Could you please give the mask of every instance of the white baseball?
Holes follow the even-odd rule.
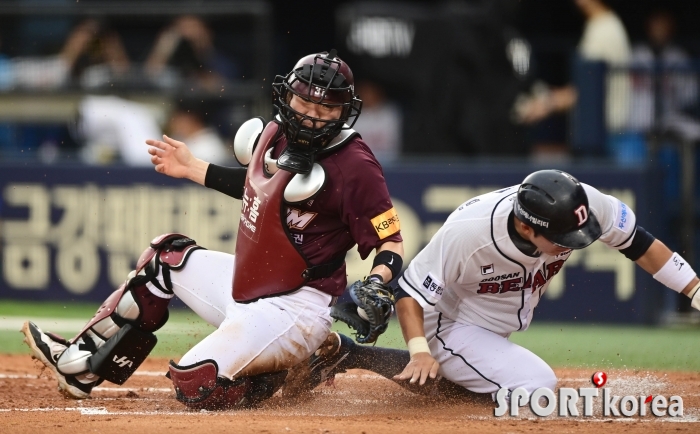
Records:
[[[364,309],[357,307],[357,312],[359,316],[363,319],[367,321],[369,321],[369,319]]]

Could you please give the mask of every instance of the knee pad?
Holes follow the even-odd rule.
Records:
[[[247,377],[242,377],[232,380],[218,376],[218,366],[216,361],[209,359],[189,366],[180,366],[171,361],[167,376],[172,380],[176,391],[176,399],[189,408],[195,409],[218,410],[250,407],[271,397],[276,391],[280,389],[287,375],[287,371],[263,374]]]
[[[138,261],[136,273],[151,278],[151,283],[166,294],[173,294],[173,289],[169,271],[182,269],[186,264],[188,258],[193,252],[204,248],[197,245],[195,240],[180,234],[163,234],[153,239],[150,244],[150,247],[144,251]],[[155,278],[160,272],[165,286],[164,289]]]

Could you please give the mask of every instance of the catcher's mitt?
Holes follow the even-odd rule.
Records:
[[[339,303],[331,309],[331,317],[344,322],[356,331],[356,341],[360,343],[374,343],[377,339],[387,328],[394,304],[394,294],[390,287],[377,280],[367,278],[363,281],[357,281],[348,289],[353,302]]]

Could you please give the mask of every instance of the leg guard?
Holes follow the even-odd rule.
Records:
[[[88,359],[88,369],[94,374],[111,382],[121,385],[132,375],[153,349],[157,342],[156,336],[152,333],[138,330],[130,324],[126,324]]]
[[[287,375],[286,371],[268,373],[247,377],[242,377],[231,380],[218,376],[218,364],[213,360],[209,359],[189,366],[180,366],[171,361],[168,376],[173,382],[176,392],[176,399],[189,408],[196,409],[219,410],[250,407],[271,397],[276,391],[280,389]]]
[[[139,258],[136,269],[129,274],[127,281],[106,300],[79,334],[70,341],[71,345],[62,353],[57,362],[57,369],[62,373],[74,375],[83,382],[91,383],[102,378],[118,384],[125,382],[150,352],[157,341],[152,333],[162,327],[168,319],[168,304],[173,295],[169,270],[183,268],[187,259],[193,250],[202,249],[191,239],[181,234],[166,234],[155,238]],[[161,269],[165,288],[160,283],[157,278]],[[154,289],[148,287],[149,282]],[[131,326],[125,329],[126,324]]]

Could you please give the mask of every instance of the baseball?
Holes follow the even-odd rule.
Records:
[[[369,319],[364,309],[358,307],[357,310],[358,315],[363,319],[367,321],[369,321]]]

